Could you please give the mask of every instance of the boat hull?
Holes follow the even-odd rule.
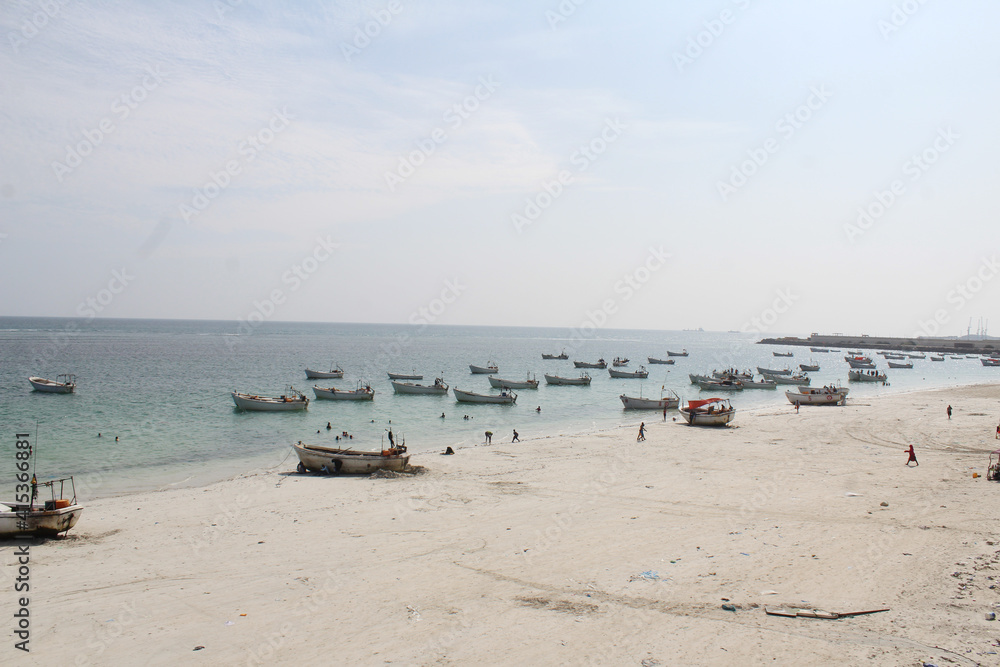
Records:
[[[517,398],[517,394],[509,393],[505,395],[486,395],[454,389],[453,391],[457,402],[470,403],[499,404],[514,404]]]
[[[887,381],[887,376],[883,374],[872,376],[859,371],[852,370],[847,374],[850,381],[865,382],[878,383]]]
[[[778,375],[769,375],[765,374],[764,376],[766,380],[774,382],[777,384],[788,385],[797,385],[808,386],[811,381],[809,377],[801,377]]]
[[[76,385],[72,383],[61,383],[38,377],[30,377],[29,382],[35,391],[47,393],[53,393],[66,394],[74,392]]]
[[[341,379],[344,375],[344,371],[316,371],[309,369],[305,369],[305,372],[307,379]]]
[[[293,444],[293,448],[298,456],[302,467],[307,470],[314,472],[326,471],[331,474],[362,474],[371,473],[377,470],[403,471],[406,467],[410,457],[408,453],[383,455],[379,452],[365,452],[354,450],[341,450],[298,444]]]
[[[520,381],[508,380],[492,377],[488,377],[491,386],[495,388],[518,389],[537,389],[539,385],[538,380],[530,380]]]
[[[314,385],[313,389],[317,399],[332,400],[372,401],[374,396],[374,391],[356,390],[338,390],[334,388],[322,388]]]
[[[800,364],[799,366],[802,372],[816,372],[820,370],[820,366],[816,365]]]
[[[392,384],[395,394],[412,394],[435,395],[447,395],[449,387],[445,385],[441,387],[421,385],[417,384],[393,381]]]
[[[648,371],[618,371],[612,368],[613,369],[607,369],[611,378],[630,379],[644,379],[648,377]]]
[[[309,402],[309,398],[291,399],[286,401],[279,399],[253,396],[233,392],[232,397],[237,408],[247,411],[299,411],[306,410]]]
[[[899,363],[891,361],[888,361],[887,364],[889,368],[898,369],[912,369],[914,364],[910,363]]]
[[[482,367],[471,365],[469,367],[472,374],[492,374],[498,372],[498,367]]]
[[[762,375],[781,376],[787,376],[792,374],[792,371],[788,369],[772,369],[761,367],[757,367],[757,371]]]
[[[735,411],[731,410],[724,412],[717,412],[710,414],[698,411],[694,412],[682,407],[679,412],[688,424],[694,426],[724,426],[731,422],[735,415]]]
[[[589,386],[591,382],[592,378],[588,377],[568,378],[558,376],[554,376],[546,374],[544,377],[548,385],[566,385]]]
[[[75,526],[84,508],[79,505],[71,505],[67,507],[51,510],[35,509],[19,516],[16,511],[26,507],[15,503],[0,503],[0,538],[8,538],[22,536],[54,537],[69,530]]]
[[[810,404],[817,405],[834,405],[842,403],[846,397],[846,392],[831,392],[803,393],[789,390],[784,393],[792,405],[798,403],[804,405]]]
[[[413,374],[406,374],[387,372],[389,380],[422,380],[424,376]]]
[[[711,380],[699,380],[697,383],[701,390],[734,391],[742,391],[743,387],[741,383],[733,382],[727,382]]]
[[[588,362],[574,361],[574,367],[577,368],[600,369],[605,369],[607,366],[606,362],[600,362],[594,363]]]
[[[675,364],[675,360],[671,359],[666,359],[666,360],[649,357],[647,359],[649,364],[671,365]]]
[[[637,409],[660,410],[677,408],[679,405],[679,398],[673,397],[658,399],[653,399],[637,397],[630,397],[623,394],[619,397],[622,402],[624,409]]]

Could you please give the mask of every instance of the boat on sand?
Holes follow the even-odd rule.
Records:
[[[24,497],[12,502],[0,501],[0,539],[19,537],[54,537],[71,529],[76,525],[84,508],[77,503],[74,479],[70,477],[38,483],[32,478],[31,491],[23,493]],[[49,495],[49,499],[40,501],[31,499],[36,493],[40,496]],[[41,492],[47,488],[49,493]]]
[[[323,472],[327,474],[362,474],[371,473],[377,470],[403,471],[407,466],[409,459],[405,444],[382,451],[365,451],[329,448],[305,444],[300,441],[292,446],[299,458],[298,473],[313,472]]]
[[[679,412],[689,425],[723,426],[731,422],[735,415],[735,411],[728,399],[714,398],[688,401],[687,406],[680,408]]]

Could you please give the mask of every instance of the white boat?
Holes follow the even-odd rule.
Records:
[[[307,409],[309,400],[303,393],[290,387],[285,395],[277,397],[265,397],[232,391],[232,397],[237,408],[246,411],[298,411]]]
[[[471,373],[476,374],[492,374],[498,372],[498,366],[494,362],[490,361],[486,366],[469,365]]]
[[[450,387],[440,378],[436,378],[433,385],[423,385],[416,383],[393,381],[391,383],[396,394],[413,394],[446,395]]]
[[[946,358],[943,356],[933,356],[933,354],[930,358],[931,361],[939,362],[943,362]]]
[[[399,373],[387,372],[389,380],[422,380],[424,375],[412,373],[410,374]]]
[[[710,376],[701,375],[695,374],[689,374],[690,384],[698,384],[699,381],[713,381],[718,378]]]
[[[71,529],[76,525],[84,508],[77,503],[73,476],[40,483],[32,483],[33,490],[24,492],[29,502],[14,502],[0,501],[0,539],[20,537],[54,537]],[[29,499],[34,492],[40,493],[43,488],[48,488],[50,499],[41,501]],[[65,488],[69,482],[69,489]]]
[[[905,360],[908,356],[904,354],[894,353],[885,353],[883,355],[884,359],[889,360]]]
[[[542,358],[548,360],[567,360],[569,356],[565,353],[565,349],[558,355],[548,354],[542,353]]]
[[[667,351],[668,356],[673,357],[685,357],[690,356],[685,348],[681,352],[677,352]]]
[[[403,471],[409,462],[409,455],[404,444],[382,451],[363,451],[344,449],[336,449],[304,444],[300,441],[292,446],[299,457],[298,472],[303,473],[309,471],[330,474],[362,474],[371,473],[377,470]]]
[[[812,364],[799,364],[801,371],[806,372],[815,372],[820,370],[819,364],[810,363]]]
[[[713,370],[712,375],[713,379],[721,379],[738,380],[742,381],[747,380],[752,380],[754,376],[752,372],[742,372],[735,369],[728,369],[723,371]]]
[[[688,402],[687,406],[680,408],[679,412],[689,425],[722,426],[731,422],[735,415],[735,410],[727,399],[714,398],[699,400],[693,400]]]
[[[814,347],[810,347],[811,352],[822,353],[827,353],[831,351],[829,349]]]
[[[615,357],[612,363],[613,367],[623,367],[627,366],[631,361],[627,358]]]
[[[913,362],[905,362],[891,361],[887,361],[888,368],[909,369],[913,369]]]
[[[517,394],[508,390],[502,390],[499,395],[480,394],[473,392],[463,391],[456,388],[453,391],[457,402],[472,403],[505,404],[514,404],[517,398]]]
[[[926,355],[922,354],[908,354],[907,356],[911,359],[926,359]]]
[[[871,357],[859,354],[852,354],[854,353],[844,356],[845,361],[849,362],[864,363],[873,363]]]
[[[776,389],[777,383],[773,380],[769,380],[766,376],[762,376],[762,380],[758,381],[752,379],[746,380],[739,380],[744,389]]]
[[[338,365],[333,365],[329,371],[318,371],[309,369],[305,369],[307,379],[336,379],[343,378],[344,372],[342,368]]]
[[[492,376],[488,378],[491,386],[495,388],[508,389],[537,389],[539,385],[539,381],[528,376],[525,381],[501,379]]]
[[[643,398],[640,391],[640,397],[630,397],[624,394],[619,397],[623,404],[624,409],[651,409],[660,410],[677,408],[679,405],[679,397],[675,392],[661,388],[661,395],[659,399]],[[664,397],[662,393],[667,390],[671,395]]]
[[[700,381],[696,384],[703,390],[720,391],[743,391],[743,385],[740,381],[728,380],[710,380],[708,381]]]
[[[375,393],[372,387],[366,384],[363,387],[360,382],[355,390],[344,390],[333,388],[324,388],[317,386],[313,387],[314,392],[317,399],[338,400],[372,401]]]
[[[56,381],[54,381],[39,377],[29,377],[29,381],[35,391],[50,393],[74,393],[76,386],[76,376],[72,374],[59,374]]]
[[[795,355],[792,352],[782,353],[774,351],[772,353],[774,357],[792,357]]]
[[[951,355],[950,358],[953,359],[964,359],[964,357],[959,355]]]
[[[544,376],[547,384],[552,385],[580,385],[578,386],[590,385],[592,379],[590,375],[584,372],[581,376],[574,378],[570,378],[557,376],[546,374]]]
[[[861,370],[850,369],[848,373],[849,380],[863,382],[871,382],[875,383],[880,382],[884,383],[887,379],[886,374],[877,372],[873,375]]]
[[[647,357],[648,363],[652,365],[655,364],[667,365],[671,365],[675,364],[675,360],[671,359],[667,359],[665,360],[651,357]]]
[[[858,360],[849,360],[848,362],[851,368],[856,369],[872,369],[876,368],[874,362],[869,359],[860,359]]]
[[[984,357],[980,359],[983,366],[992,367],[1000,367],[1000,358],[988,358]]]
[[[793,374],[791,369],[772,369],[761,367],[757,367],[757,372],[763,375],[780,376],[785,376]]]
[[[613,368],[607,369],[611,378],[620,378],[643,379],[648,377],[648,372],[644,366],[640,366],[636,371],[625,371],[617,370]]]
[[[781,385],[809,385],[811,381],[809,377],[803,374],[795,375],[773,375],[763,374],[765,380],[769,380]]]
[[[792,404],[798,403],[802,405],[809,404],[815,404],[834,405],[843,403],[850,389],[833,386],[825,386],[821,388],[803,387],[798,387],[798,391],[786,390],[785,395]]]
[[[602,358],[595,363],[578,361],[573,362],[575,368],[588,368],[603,369],[607,367],[606,361]]]

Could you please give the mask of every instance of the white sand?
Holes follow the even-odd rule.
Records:
[[[1,656],[28,664],[417,664],[587,664],[642,665],[761,664],[999,664],[1000,623],[983,618],[1000,600],[992,581],[1000,554],[997,517],[1000,485],[970,476],[985,469],[1000,411],[1000,387],[989,386],[893,396],[836,407],[783,407],[738,415],[732,429],[690,428],[648,412],[648,440],[636,444],[634,429],[588,436],[530,440],[464,449],[454,456],[418,455],[410,462],[428,468],[424,475],[394,479],[342,478],[290,475],[294,457],[281,470],[253,473],[205,488],[133,495],[91,502],[70,538],[32,547],[31,660],[14,650],[10,629]],[[845,612],[889,607],[886,613],[835,620],[769,617],[762,607],[783,604]],[[2,588],[11,591],[13,548],[4,546]],[[915,444],[920,467],[904,467],[908,444]],[[3,595],[5,615],[15,607],[10,592]],[[951,422],[944,415],[948,402],[956,409]],[[726,598],[739,610],[722,610]]]

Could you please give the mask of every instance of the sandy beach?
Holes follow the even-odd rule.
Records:
[[[30,655],[14,649],[13,626],[5,624],[4,663],[53,665],[154,664],[548,664],[671,665],[778,664],[1000,664],[1000,621],[986,621],[986,612],[1000,611],[1000,590],[993,589],[1000,553],[996,522],[999,485],[983,478],[1000,412],[1000,386],[979,386],[851,401],[844,407],[782,406],[738,415],[730,429],[691,428],[674,413],[635,413],[648,427],[647,441],[637,442],[634,427],[580,437],[494,437],[494,444],[461,449],[453,456],[420,453],[410,461],[424,472],[393,478],[339,478],[294,474],[295,455],[273,470],[251,472],[213,486],[81,501],[87,510],[68,538],[31,546]],[[886,612],[830,620],[766,615],[765,607],[794,607],[843,613],[889,608]],[[14,546],[1,547],[5,613],[13,613]],[[920,467],[905,467],[908,445],[914,444]]]

